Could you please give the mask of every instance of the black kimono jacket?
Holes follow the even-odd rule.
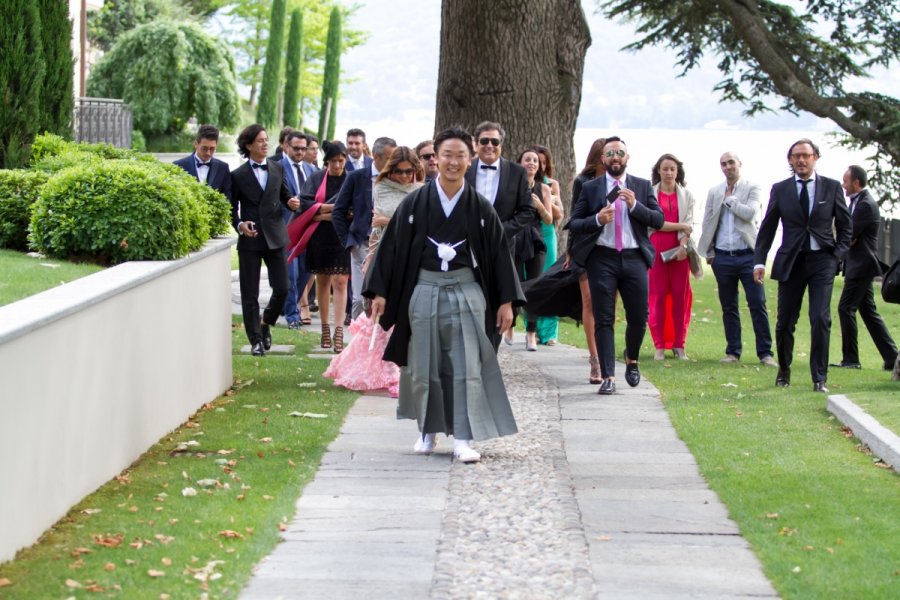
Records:
[[[363,295],[369,298],[380,296],[386,298],[385,312],[378,321],[384,330],[395,327],[382,358],[402,366],[407,364],[408,347],[411,330],[408,315],[408,308],[416,282],[423,252],[428,244],[426,231],[430,207],[440,202],[435,186],[438,182],[432,182],[408,195],[397,208],[381,239],[375,258],[367,273]],[[515,306],[523,305],[525,301],[512,261],[502,224],[490,203],[478,195],[472,186],[466,184],[454,212],[464,210],[467,222],[468,244],[477,264],[474,273],[486,299],[485,332],[490,340],[496,329],[496,313],[502,304],[511,303]]]

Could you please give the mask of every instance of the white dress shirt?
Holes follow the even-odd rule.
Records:
[[[732,187],[732,195],[724,197],[718,226],[716,230],[716,235],[714,247],[727,251],[736,251],[750,249],[744,240],[735,226],[735,215],[728,205],[729,200],[733,203],[738,201],[734,193],[740,180],[737,180]],[[726,181],[723,193],[727,193],[728,185]]]
[[[499,158],[496,162],[489,166],[497,168],[495,169],[487,168],[481,169],[482,165],[488,165],[479,159],[476,162],[476,191],[483,196],[493,205],[495,202],[499,186],[499,179],[500,161]]]
[[[626,212],[623,216],[623,224],[622,233],[623,249],[637,249],[638,245],[628,214],[633,209],[628,209],[625,203]],[[603,228],[597,239],[596,245],[616,249],[615,236],[615,220],[603,226]],[[607,173],[605,176],[607,193],[611,191],[616,187],[627,189],[625,175],[623,174],[621,180],[617,180]],[[595,217],[599,223],[599,217]]]
[[[210,167],[209,165],[201,165],[202,161],[194,152],[193,157],[194,157],[198,180],[202,183],[206,183],[208,178]],[[209,160],[210,164],[212,159]]]
[[[265,162],[261,163],[257,163],[250,158],[249,162],[253,173],[257,179],[260,185],[263,190],[266,188],[268,176],[268,172],[266,169],[254,168],[253,165],[256,164],[260,164],[266,166],[268,165]]]
[[[439,197],[441,206],[447,218],[448,218],[458,203],[465,188],[465,180],[457,193],[452,198],[447,196],[440,184],[440,175],[438,175],[434,181],[435,186]]]

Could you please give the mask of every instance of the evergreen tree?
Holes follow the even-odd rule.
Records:
[[[339,7],[334,6],[330,16],[326,48],[323,85],[321,99],[321,106],[318,130],[318,136],[320,140],[334,140],[338,88],[340,69],[341,41],[341,13]]]
[[[299,8],[292,11],[287,49],[286,79],[284,90],[284,101],[283,124],[300,129],[302,123],[302,119],[299,114],[300,94],[300,84],[302,64],[303,44],[303,17],[302,12]]]
[[[266,128],[275,128],[278,123],[277,107],[280,84],[282,57],[284,50],[284,24],[286,13],[286,7],[285,0],[273,0],[270,21],[269,39],[266,54],[266,60],[264,68],[256,120]]]
[[[49,132],[70,139],[72,135],[72,117],[74,100],[73,81],[74,77],[73,72],[74,59],[71,47],[72,23],[69,19],[67,3],[56,0],[37,0],[38,9],[41,16],[41,36],[46,68],[41,100],[41,113],[38,129],[38,133]]]
[[[28,160],[31,145],[40,122],[41,92],[44,80],[45,66],[40,35],[40,15],[36,0],[3,0],[0,4],[0,75],[0,168],[15,168],[23,166]]]

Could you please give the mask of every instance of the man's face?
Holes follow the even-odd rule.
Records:
[[[843,174],[842,182],[842,186],[844,189],[847,196],[851,196],[860,192],[862,188],[858,181],[852,179],[852,175],[849,169]]]
[[[803,179],[807,179],[811,177],[818,159],[812,146],[807,143],[802,143],[794,146],[791,151],[789,158],[789,162],[796,175]]]
[[[195,151],[197,158],[199,158],[201,162],[209,162],[212,158],[217,148],[217,141],[209,139],[202,138],[199,142],[195,141],[194,144]]]
[[[608,142],[604,147],[602,161],[607,173],[614,177],[618,178],[625,172],[627,165],[627,161],[629,157],[626,146],[620,141]]]
[[[476,141],[476,152],[480,160],[486,164],[492,164],[500,158],[502,150],[502,139],[498,130],[490,129],[481,132]]]
[[[308,145],[305,160],[312,164],[317,164],[319,146],[317,142],[311,141]]]
[[[441,145],[437,157],[437,164],[441,179],[449,183],[455,183],[461,181],[464,177],[470,163],[471,156],[468,146],[461,140],[454,138],[443,141]]]
[[[359,159],[363,152],[363,145],[365,141],[365,138],[361,136],[348,136],[346,143],[349,155],[354,159]]]
[[[247,148],[250,158],[257,162],[263,162],[268,154],[268,139],[266,131],[261,130],[251,144],[248,145]]]
[[[740,178],[741,170],[741,162],[736,157],[729,153],[724,153],[720,159],[720,167],[728,183],[734,183]]]
[[[394,146],[386,145],[382,147],[382,152],[379,154],[376,153],[373,157],[373,162],[376,168],[379,172],[383,169],[389,158],[395,148]]]
[[[295,163],[301,162],[306,154],[307,150],[307,142],[302,138],[294,138],[286,142],[286,147],[285,151],[290,160]]]
[[[437,175],[438,171],[437,160],[433,145],[428,145],[421,148],[418,155],[419,158],[422,162],[426,176],[433,178]]]

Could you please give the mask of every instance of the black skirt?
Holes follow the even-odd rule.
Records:
[[[331,222],[323,220],[311,236],[306,252],[306,266],[309,272],[316,274],[333,275],[350,273],[350,252],[343,247]]]

